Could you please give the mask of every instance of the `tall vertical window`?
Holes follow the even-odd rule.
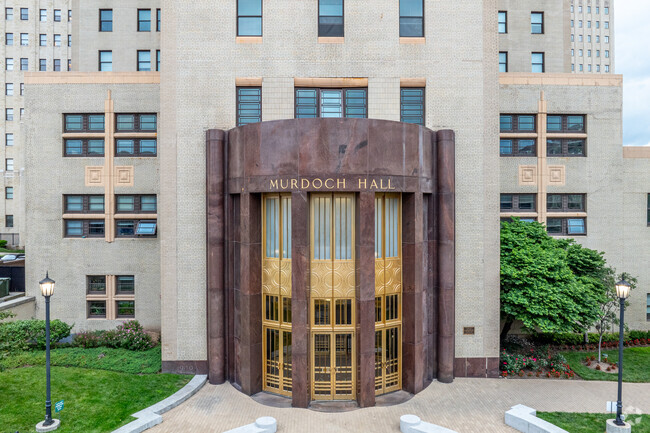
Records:
[[[649,192],[647,199],[647,225],[650,226],[650,194]],[[13,141],[13,138],[12,139]]]
[[[39,12],[39,18],[41,22],[46,22],[47,20],[47,10],[45,9],[40,9]]]
[[[46,71],[47,69],[46,70],[47,63],[46,59],[39,59],[39,71]]]
[[[507,32],[507,12],[505,11],[499,11],[498,14],[498,32],[502,34],[508,33]]]
[[[13,33],[6,33],[5,36],[5,45],[11,46],[13,45],[14,37]]]
[[[54,9],[54,21],[57,22],[61,22],[61,10],[59,9]]]
[[[400,18],[399,24],[400,30],[400,37],[424,37],[424,23],[423,19],[424,9],[424,4],[423,0],[399,0]]]
[[[140,49],[137,53],[137,71],[151,71],[151,54],[149,50],[142,51]]]
[[[59,34],[55,34],[54,37],[54,46],[56,47],[60,47],[61,45],[61,35]]]
[[[12,71],[14,68],[14,62],[13,58],[6,58],[6,60],[5,67],[7,71]]]
[[[29,61],[28,63],[28,58],[21,58],[20,61],[20,70],[25,71],[29,70],[28,69]]]
[[[237,126],[253,123],[262,122],[262,112],[261,87],[237,87]]]
[[[112,51],[99,51],[99,71],[112,71]]]
[[[72,46],[72,35],[69,34],[67,40],[67,46],[70,47]]]
[[[47,44],[47,35],[45,34],[40,34],[39,37],[39,46],[46,46]]]
[[[338,118],[342,117],[355,118],[367,118],[367,89],[363,88],[341,89],[321,89],[297,88],[295,94],[295,118],[312,118],[316,117],[331,118]]]
[[[411,123],[420,125],[424,125],[425,121],[425,88],[401,88],[400,108],[401,110],[401,122],[407,123]]]
[[[12,83],[6,83],[5,86],[5,92],[6,96],[13,96],[14,92],[14,84]]]
[[[544,16],[543,12],[532,12],[531,15],[531,33],[534,34],[543,34],[544,32],[543,17]]]
[[[319,0],[319,12],[318,33],[319,37],[344,37],[344,23],[343,0]]]
[[[12,158],[6,158],[6,171],[14,171],[14,159]]]
[[[541,73],[545,72],[544,59],[544,53],[532,53],[531,58],[532,72],[537,73]]]
[[[6,108],[5,111],[6,111],[6,115],[5,117],[7,121],[13,121],[14,119],[14,113],[13,108]]]
[[[12,187],[6,187],[5,190],[5,198],[8,200],[12,200],[14,197],[14,188]]]
[[[29,35],[26,33],[21,33],[20,36],[20,42],[21,46],[28,46],[29,44]]]
[[[160,50],[156,50],[156,71],[160,71],[161,52]]]
[[[156,12],[156,31],[159,32],[161,31],[161,9],[157,9]]]
[[[262,36],[262,0],[237,0],[237,36]]]
[[[10,8],[5,8],[5,19],[8,21],[12,21],[13,19],[13,8],[9,7]]]
[[[151,9],[138,9],[138,32],[147,32],[151,31]]]
[[[508,72],[508,53],[506,52],[499,52],[499,72]]]
[[[61,60],[59,59],[54,59],[53,62],[53,70],[56,71],[61,71]]]
[[[112,32],[113,28],[113,9],[101,9],[99,12],[99,32]]]
[[[6,146],[13,146],[14,144],[14,134],[12,133],[6,133],[6,138],[5,142]]]
[[[28,20],[29,18],[29,12],[28,8],[20,8],[20,14],[21,20]]]
[[[12,215],[6,215],[6,220],[5,225],[7,228],[11,228],[14,227],[14,216]]]

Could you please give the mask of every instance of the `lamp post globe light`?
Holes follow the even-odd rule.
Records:
[[[625,426],[626,424],[622,418],[622,392],[623,358],[624,323],[624,318],[625,302],[629,295],[631,286],[624,279],[615,284],[617,296],[620,302],[619,346],[618,377],[618,387],[617,410],[616,418],[613,423],[618,426]]]
[[[46,313],[45,323],[46,331],[46,403],[45,407],[46,411],[45,420],[36,425],[36,432],[47,432],[55,430],[59,427],[60,421],[52,418],[51,407],[50,367],[50,298],[54,292],[55,281],[49,278],[49,272],[46,272],[46,277],[39,282],[41,292],[45,299]]]

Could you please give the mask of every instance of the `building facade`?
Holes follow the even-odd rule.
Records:
[[[82,19],[73,32],[73,66],[84,73],[28,73],[24,153],[30,183],[26,184],[29,262],[26,276],[29,293],[48,268],[61,290],[61,302],[51,304],[54,317],[75,323],[75,330],[108,329],[132,316],[161,335],[163,371],[208,373],[211,384],[227,380],[246,394],[266,391],[291,397],[294,406],[305,407],[315,400],[356,400],[360,406],[374,406],[376,396],[402,388],[416,394],[434,379],[448,383],[455,377],[496,377],[499,372],[499,219],[519,216],[544,222],[553,235],[575,237],[587,246],[603,250],[617,269],[640,276],[629,317],[634,327],[647,329],[645,295],[650,278],[643,266],[648,238],[648,160],[644,150],[623,151],[621,140],[621,76],[570,74],[570,4],[484,0],[374,2],[371,11],[364,3],[241,0],[237,2],[168,2],[135,6],[118,2],[72,2]],[[639,247],[633,256],[612,228],[618,206],[630,209],[623,222],[625,239]],[[153,19],[163,7],[160,26]]]

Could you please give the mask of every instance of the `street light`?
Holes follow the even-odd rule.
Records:
[[[51,398],[50,375],[50,298],[54,292],[55,281],[49,278],[49,272],[46,272],[46,277],[39,282],[41,292],[45,299],[46,313],[45,326],[46,324],[46,406],[45,404],[46,411],[45,420],[36,425],[37,432],[49,432],[57,429],[61,422],[52,418],[51,409]]]
[[[622,389],[623,367],[623,350],[624,328],[624,319],[625,301],[629,295],[630,291],[630,284],[623,279],[615,284],[617,296],[620,302],[620,317],[619,340],[619,351],[618,374],[618,389],[617,412],[616,418],[614,422],[617,426],[624,426],[625,422],[621,419],[622,413]]]

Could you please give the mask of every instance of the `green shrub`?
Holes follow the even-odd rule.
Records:
[[[91,348],[103,346],[114,348],[120,348],[135,351],[142,351],[147,350],[157,345],[152,339],[150,335],[145,332],[141,324],[137,320],[132,320],[119,325],[115,330],[82,332],[75,335],[73,342],[74,346],[86,348]]]
[[[106,331],[85,331],[75,334],[73,339],[72,346],[80,347],[85,348],[94,348],[107,345],[105,338]]]
[[[7,240],[0,240],[0,248],[5,248],[7,244]]]
[[[21,320],[5,323],[0,323],[0,352],[9,353],[32,348],[45,349],[45,320],[30,319],[32,320]],[[56,319],[50,322],[50,338],[51,343],[55,343],[60,340],[68,337],[73,326]]]

